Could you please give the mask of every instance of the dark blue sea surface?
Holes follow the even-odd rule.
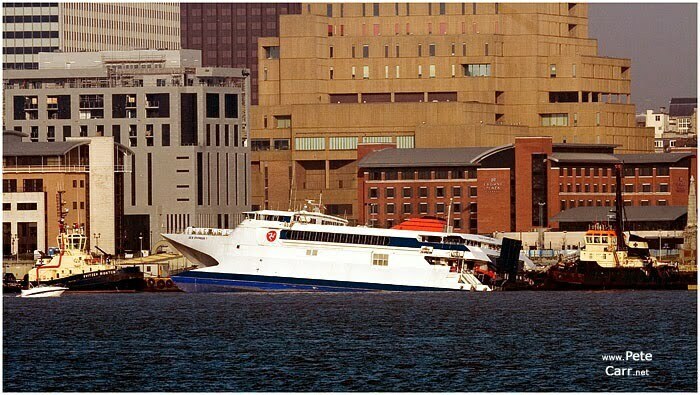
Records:
[[[577,391],[697,391],[697,293],[684,291],[622,292],[403,293],[285,294],[68,294],[56,299],[3,298],[3,391]],[[652,361],[603,361],[603,354],[623,355],[628,351],[652,353]],[[607,366],[649,371],[649,376],[606,376]]]

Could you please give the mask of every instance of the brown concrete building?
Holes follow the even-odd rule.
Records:
[[[181,47],[187,49],[197,49],[202,51],[202,61],[204,66],[245,68],[251,70],[251,104],[258,104],[258,38],[278,36],[279,30],[279,16],[287,14],[298,14],[301,10],[301,4],[297,3],[180,3],[180,17]]]
[[[588,37],[587,5],[576,3],[548,4],[512,3],[327,3],[303,4],[301,14],[280,16],[280,36],[259,39],[258,48],[259,105],[251,109],[253,204],[258,207],[285,208],[310,198],[318,199],[321,193],[329,212],[358,218],[361,210],[356,198],[357,149],[358,143],[393,143],[399,148],[498,146],[512,142],[516,136],[551,136],[555,142],[615,144],[628,153],[653,150],[653,129],[636,128],[634,106],[629,102],[631,70],[630,60],[597,56],[597,41]]]
[[[448,225],[458,232],[481,233],[530,231],[541,226],[554,229],[571,229],[569,225],[607,220],[607,213],[615,204],[615,182],[614,165],[623,163],[623,204],[633,207],[633,213],[653,213],[657,221],[666,222],[671,226],[687,211],[690,177],[696,177],[697,153],[616,154],[614,150],[620,147],[610,144],[554,143],[551,138],[516,138],[514,143],[493,148],[483,147],[398,149],[385,145],[362,145],[358,146],[359,162],[357,198],[360,206],[359,222],[381,227],[391,227],[409,218],[428,216],[449,219]]]
[[[37,249],[47,252],[47,248],[55,246],[58,233],[58,191],[63,190],[64,209],[68,209],[66,224],[82,226],[90,237],[89,245],[96,243],[106,252],[114,254],[119,248],[124,207],[124,173],[131,172],[124,157],[133,154],[131,150],[120,144],[115,143],[111,137],[70,138],[60,142],[33,142],[21,141],[29,136],[19,131],[4,131],[3,139],[3,255],[25,254]]]

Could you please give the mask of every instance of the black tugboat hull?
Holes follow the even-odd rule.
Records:
[[[141,291],[144,287],[144,282],[143,273],[136,268],[131,268],[112,269],[75,275],[63,278],[47,281],[42,281],[41,284],[52,285],[59,285],[67,287],[71,291]]]
[[[554,290],[603,290],[626,289],[687,289],[689,284],[688,279],[680,275],[677,269],[673,267],[621,268],[603,268],[595,262],[581,261],[570,267],[552,267],[548,272],[545,280],[539,289]]]

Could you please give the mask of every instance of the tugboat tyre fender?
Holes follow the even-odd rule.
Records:
[[[173,285],[173,284],[172,280],[166,280],[165,285],[167,288],[171,288]]]
[[[155,280],[153,279],[148,279],[147,283],[149,287],[153,287],[155,284]]]
[[[165,286],[165,282],[162,280],[158,280],[157,284],[157,288],[159,289],[163,289]]]

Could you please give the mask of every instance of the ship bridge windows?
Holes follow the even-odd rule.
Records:
[[[445,236],[443,242],[446,244],[464,244],[464,240],[462,237],[458,236]]]
[[[276,222],[283,222],[287,223],[291,222],[291,216],[273,215],[259,215],[258,219],[260,220]]]

